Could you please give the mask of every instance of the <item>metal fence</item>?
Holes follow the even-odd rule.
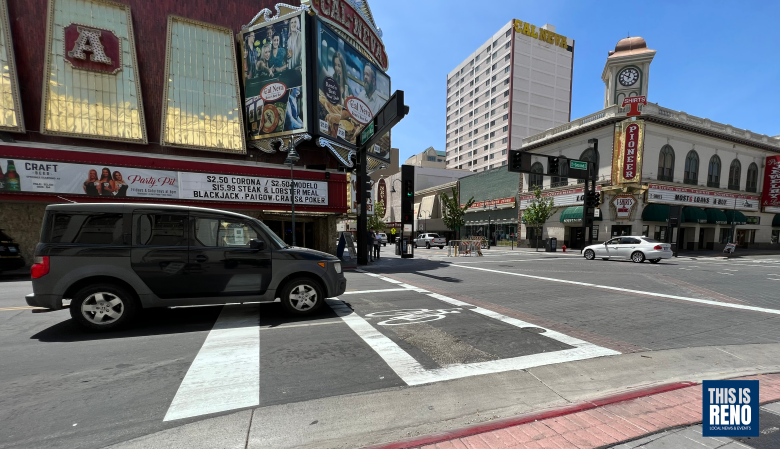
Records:
[[[462,257],[483,256],[481,249],[486,246],[486,239],[473,239],[471,240],[453,240],[448,243],[448,257]]]

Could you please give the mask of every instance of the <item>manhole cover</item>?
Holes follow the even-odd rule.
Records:
[[[546,330],[541,328],[535,327],[526,327],[521,329],[523,329],[523,330],[535,333],[545,333],[546,331]]]

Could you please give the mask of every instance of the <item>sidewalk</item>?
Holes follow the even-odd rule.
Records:
[[[477,426],[405,441],[374,446],[369,449],[472,449],[525,448],[585,449],[611,447],[623,449],[640,447],[647,448],[702,447],[748,447],[727,438],[706,438],[701,435],[701,426],[691,426],[702,421],[702,386],[684,382],[608,397],[500,421],[490,422]],[[760,380],[760,404],[780,401],[780,373],[736,378],[740,380]],[[766,411],[776,410],[780,415],[780,403],[762,407]],[[773,432],[774,426],[766,432]]]

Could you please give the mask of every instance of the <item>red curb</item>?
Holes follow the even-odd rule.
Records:
[[[696,382],[675,382],[621,393],[545,411],[534,412],[507,419],[494,421],[460,429],[391,443],[385,443],[366,447],[363,449],[409,449],[475,435],[488,432],[552,418],[559,417],[612,404],[698,385]]]

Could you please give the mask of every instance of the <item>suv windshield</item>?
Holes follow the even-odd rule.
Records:
[[[253,219],[253,222],[261,228],[263,232],[267,235],[269,239],[273,241],[273,242],[277,248],[285,248],[289,246],[281,239],[278,235],[269,228],[261,221],[257,219]]]

